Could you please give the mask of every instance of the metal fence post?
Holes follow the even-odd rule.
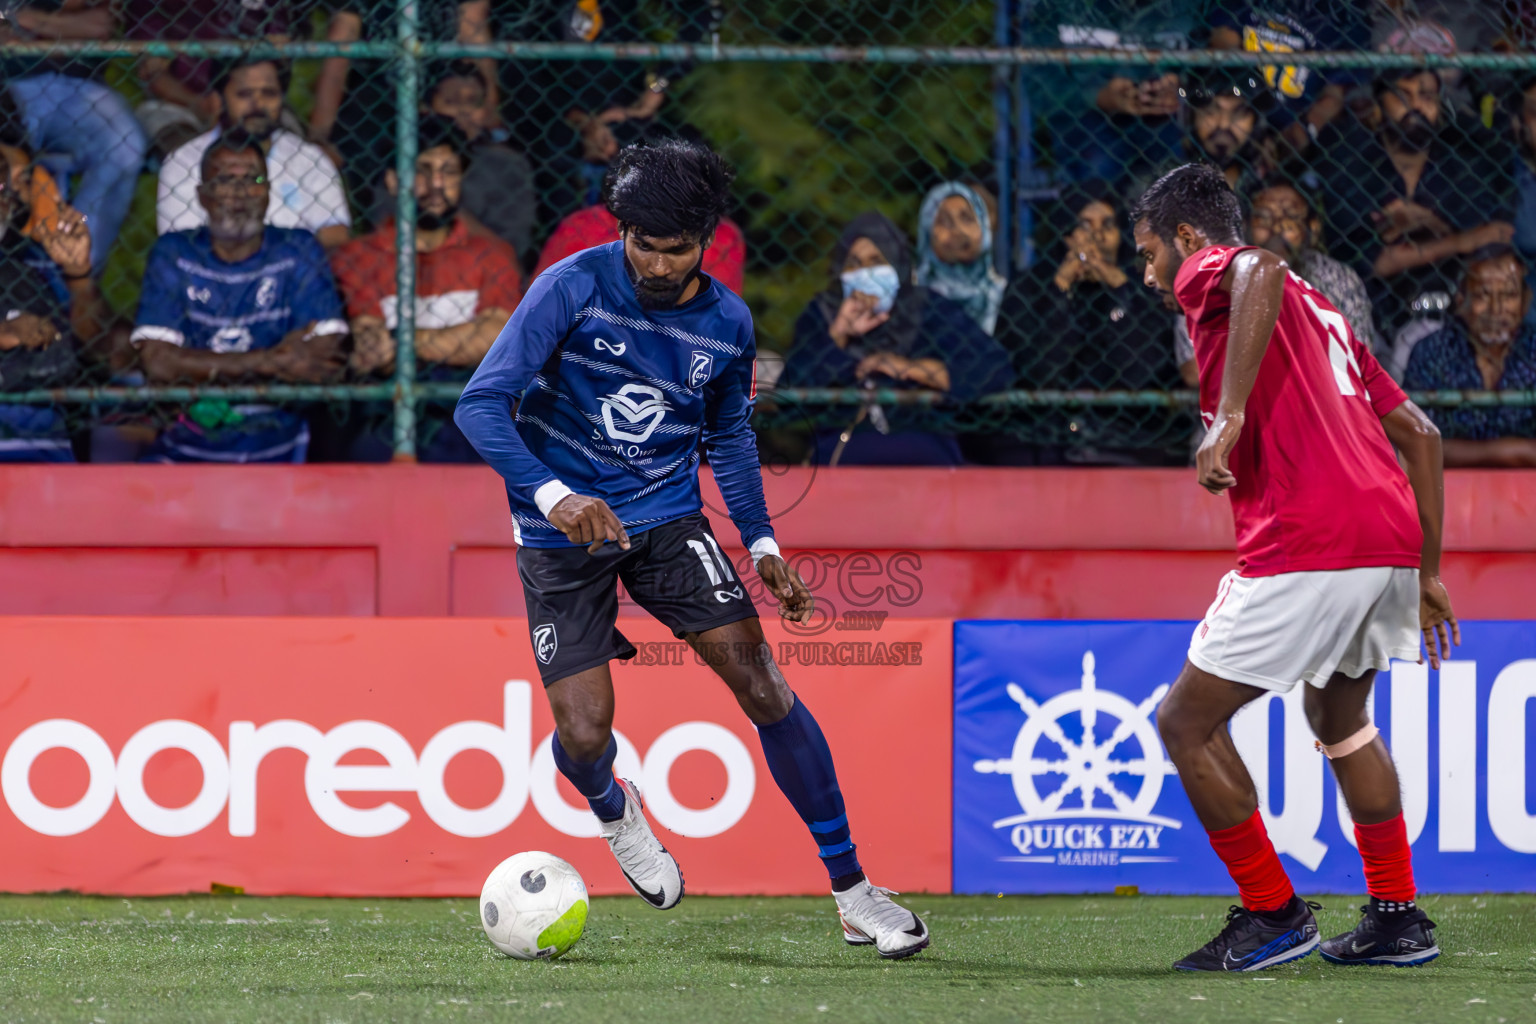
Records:
[[[396,173],[398,181],[396,212],[397,242],[397,310],[395,390],[393,414],[394,460],[415,461],[416,396],[415,391],[416,202],[414,184],[418,140],[416,134],[420,60],[417,0],[398,0],[399,65],[396,92]]]
[[[1013,189],[1011,132],[1012,112],[1012,67],[1001,64],[994,67],[994,106],[996,122],[994,133],[994,154],[998,191],[998,222],[993,254],[994,263],[1005,276],[1012,273],[1014,247],[1013,236]],[[1012,6],[1010,0],[995,0],[995,45],[1001,49],[1011,45]]]

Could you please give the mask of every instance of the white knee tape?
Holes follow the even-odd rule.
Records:
[[[1336,744],[1324,744],[1317,740],[1315,746],[1331,760],[1343,758],[1359,750],[1369,744],[1379,733],[1379,729],[1373,724],[1368,724],[1354,734]]]

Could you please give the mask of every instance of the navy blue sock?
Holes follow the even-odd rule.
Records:
[[[807,707],[797,696],[791,712],[779,722],[757,727],[769,769],[777,784],[811,832],[829,876],[834,879],[861,871],[850,832],[830,750],[821,729]]]
[[[615,780],[612,769],[617,754],[616,740],[612,738],[603,754],[595,763],[575,761],[562,746],[557,733],[552,736],[551,745],[555,763],[560,771],[587,800],[593,812],[600,820],[610,822],[623,817],[625,803],[624,791]]]

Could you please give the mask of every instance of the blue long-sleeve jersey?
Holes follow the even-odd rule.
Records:
[[[750,419],[755,398],[755,344],[750,311],[738,296],[704,276],[700,294],[682,306],[653,311],[639,306],[624,265],[623,242],[615,242],[575,254],[540,274],[490,349],[459,400],[454,419],[485,460],[504,477],[518,543],[531,547],[571,546],[544,514],[568,490],[603,499],[632,534],[698,511],[702,505],[698,479],[701,443],[745,547],[772,536]]]

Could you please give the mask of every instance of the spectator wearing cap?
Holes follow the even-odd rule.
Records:
[[[575,212],[564,218],[546,242],[532,276],[536,277],[559,261],[586,249],[614,241],[619,237],[618,220],[602,203]],[[746,250],[744,235],[739,227],[728,218],[721,218],[713,241],[703,253],[702,271],[738,295],[742,293]]]
[[[1441,330],[1424,339],[1412,351],[1403,383],[1409,389],[1536,390],[1536,328],[1524,322],[1532,299],[1525,264],[1512,246],[1499,244],[1472,252],[1457,294],[1454,319]],[[1536,410],[1528,406],[1465,406],[1428,408],[1429,414],[1446,438],[1443,445],[1446,466],[1491,467],[1536,467]]]
[[[1513,207],[1505,163],[1489,156],[1498,148],[1480,125],[1468,127],[1464,118],[1448,126],[1437,72],[1427,69],[1411,69],[1378,77],[1373,88],[1380,116],[1374,131],[1359,123],[1336,122],[1320,139],[1316,164],[1324,181],[1328,207],[1338,233],[1340,254],[1351,261],[1366,281],[1378,322],[1386,332],[1395,334],[1415,313],[1449,308],[1458,258],[1488,244],[1511,240]]]
[[[451,118],[428,114],[419,120],[414,192],[417,201],[416,246],[417,256],[414,347],[421,364],[419,380],[464,382],[505,325],[521,298],[521,282],[514,250],[502,240],[471,232],[459,209],[474,157],[468,141]],[[391,221],[371,233],[346,243],[331,258],[346,303],[355,342],[351,368],[360,375],[392,373],[397,349],[398,301],[396,280],[397,230]],[[422,461],[480,461],[451,419],[451,407],[438,406],[427,409],[420,419],[419,455]],[[358,423],[347,434],[345,455],[349,461],[388,461],[393,454],[389,438]],[[396,195],[400,185],[393,169],[385,173],[385,191]]]
[[[916,283],[959,304],[986,333],[993,335],[1007,279],[994,265],[993,240],[993,204],[983,188],[955,181],[936,186],[925,195],[919,211]]]
[[[312,233],[327,250],[343,243],[350,234],[351,217],[335,163],[321,149],[280,125],[289,80],[286,68],[272,59],[242,59],[224,63],[212,83],[220,123],[214,128],[179,147],[164,161],[159,176],[157,196],[157,225],[160,234],[193,229],[208,223],[208,213],[201,199],[201,167],[205,153],[222,134],[238,128],[262,147],[269,181],[267,223],[280,228],[300,228]]]
[[[26,147],[36,154],[90,228],[92,273],[100,273],[129,210],[146,151],[145,136],[126,101],[102,81],[105,59],[65,56],[0,56],[0,92],[7,92],[26,136]],[[110,40],[117,26],[110,0],[35,0],[24,4],[7,3],[0,24],[0,53],[12,42]]]
[[[1365,49],[1370,40],[1369,0],[1216,0],[1208,15],[1211,48],[1280,54]],[[1297,64],[1275,64],[1255,69],[1276,100],[1266,113],[1267,122],[1298,152],[1306,152],[1316,135],[1344,111],[1347,91],[1361,80],[1353,69],[1329,69]]]
[[[1221,169],[1229,185],[1241,195],[1255,187],[1267,168],[1269,161],[1262,147],[1267,132],[1258,107],[1269,109],[1274,106],[1273,93],[1253,74],[1240,70],[1235,72],[1219,69],[1188,76],[1181,93],[1189,106],[1188,131],[1183,147],[1185,158],[1208,162]]]
[[[205,212],[205,225],[162,234],[149,254],[132,342],[139,345],[146,377],[152,382],[208,385],[245,381],[300,383],[338,383],[346,364],[347,326],[324,251],[309,230],[265,224],[270,192],[262,142],[238,128],[220,134],[203,150],[197,197]],[[148,457],[149,461],[241,463],[305,461],[309,440],[308,425],[294,413],[266,406],[202,400],[161,433]]]
[[[524,154],[493,139],[488,129],[487,80],[477,62],[460,60],[437,66],[426,93],[423,112],[451,118],[468,141],[468,165],[462,181],[460,213],[472,233],[488,233],[512,246],[520,261],[531,252],[531,238],[537,205],[531,164]],[[393,218],[392,192],[376,188],[372,221],[382,223]]]

